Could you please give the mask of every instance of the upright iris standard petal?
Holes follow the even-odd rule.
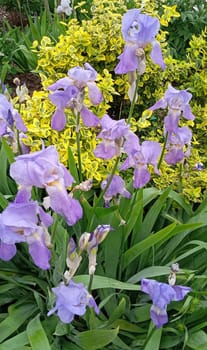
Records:
[[[148,294],[152,300],[153,304],[150,311],[152,321],[153,321],[157,328],[160,328],[164,324],[168,322],[167,309],[167,305],[172,301],[179,301],[183,299],[191,290],[191,288],[183,286],[172,286],[168,284],[159,282],[155,280],[145,279],[141,279],[141,291]]]
[[[79,88],[85,87],[89,81],[90,82],[95,81],[97,77],[97,73],[95,69],[88,63],[84,63],[84,68],[78,66],[70,69],[68,72],[68,77],[74,81],[76,86]]]
[[[47,148],[45,148],[40,151],[35,152],[25,155],[21,155],[15,158],[15,162],[11,164],[10,170],[10,174],[13,179],[19,184],[23,186],[36,186],[42,188],[44,188],[47,184],[57,180],[63,177],[63,170],[62,166],[59,162],[59,157],[57,152],[54,146],[50,146]]]

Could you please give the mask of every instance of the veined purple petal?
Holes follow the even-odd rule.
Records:
[[[161,67],[163,70],[166,69],[166,66],[163,60],[162,52],[161,49],[160,45],[157,41],[153,41],[152,44],[152,48],[150,56],[153,62]]]
[[[14,202],[17,203],[29,203],[29,202],[31,198],[31,187],[20,187],[16,195],[15,200]]]
[[[83,106],[80,112],[81,117],[83,121],[83,124],[88,127],[92,127],[96,126],[101,123],[100,122],[99,118],[93,113],[84,105]]]
[[[168,317],[166,309],[161,309],[158,307],[154,305],[153,304],[150,310],[150,315],[153,322],[157,328],[159,328],[163,326],[164,324],[168,323]]]
[[[62,322],[68,324],[66,323],[71,323],[73,320],[75,315],[70,311],[67,309],[62,305],[61,304],[58,308],[58,310],[57,314],[60,319]],[[50,315],[51,315],[51,311],[50,313],[47,314]],[[55,312],[55,309],[54,310]]]
[[[19,113],[15,110],[13,110],[13,117],[15,121],[16,127],[19,131],[26,132],[27,132],[27,127],[25,126],[23,121]]]
[[[177,285],[174,285],[173,288],[174,292],[175,290],[175,295],[172,300],[174,301],[178,301],[183,300],[186,295],[192,290],[190,287],[181,286]]]
[[[140,10],[136,9],[130,9],[123,15],[122,20],[122,34],[125,41],[131,41],[131,38],[129,34],[128,35],[129,29],[132,23],[138,19],[140,14]],[[138,29],[139,31],[139,28]]]
[[[119,194],[120,194],[124,197],[129,198],[131,198],[131,193],[128,191],[126,189],[124,180],[118,175],[115,174],[113,177],[111,182],[106,192],[105,191],[104,199],[108,200],[112,200],[111,199]],[[105,188],[108,182],[109,177],[108,176],[106,180],[102,182],[101,187],[103,189]]]
[[[70,187],[75,181],[74,179],[66,167],[62,164],[60,164],[61,167],[63,171],[63,175],[64,181],[66,187]]]
[[[99,158],[108,159],[110,159],[117,155],[119,155],[119,149],[115,143],[114,141],[104,140],[98,145],[97,145],[95,150],[94,151],[95,156]]]
[[[129,155],[123,162],[120,167],[120,170],[126,170],[131,167],[135,167],[136,164],[134,159],[133,155]]]
[[[145,141],[142,143],[141,150],[142,148],[142,153],[146,161],[146,163],[151,164],[154,166],[154,171],[159,173],[157,166],[158,160],[161,153],[161,146],[158,142],[154,141]]]
[[[38,186],[36,187],[44,188],[47,184],[58,180],[64,176],[64,172],[60,163],[58,159],[58,154],[54,146],[50,146],[40,151],[34,152],[30,154],[21,155],[17,157],[15,162],[11,164],[10,169],[10,174],[13,179],[19,184],[25,187]]]
[[[135,167],[134,171],[133,184],[134,188],[141,188],[145,186],[150,180],[150,172],[148,170],[146,165],[142,165],[144,166],[139,166]]]
[[[168,115],[164,118],[164,122],[165,132],[166,130],[169,134],[173,133],[176,133],[178,129],[178,128],[180,113],[179,111],[175,111],[169,110]]]
[[[46,88],[49,90],[54,91],[60,89],[64,89],[64,90],[68,88],[66,87],[73,85],[73,81],[69,77],[66,77],[62,78],[56,81],[56,82]]]
[[[94,82],[88,82],[87,85],[88,86],[88,90],[89,98],[91,102],[93,105],[97,105],[101,103],[100,102],[104,99],[103,98],[102,94],[100,90]]]
[[[56,110],[53,115],[51,121],[51,128],[54,130],[61,131],[65,128],[66,122],[66,116],[63,110],[57,109]]]
[[[184,154],[183,150],[180,148],[173,147],[166,153],[165,157],[165,161],[170,165],[174,165],[179,162],[183,160],[185,155]]]
[[[89,307],[94,309],[95,313],[98,314],[100,313],[100,311],[93,297],[91,296],[90,296],[88,301],[88,305]]]
[[[16,254],[16,248],[15,244],[7,244],[3,242],[0,239],[0,259],[5,260],[3,261],[8,261],[12,259]]]
[[[48,95],[48,96],[51,101],[57,108],[62,110],[63,109],[66,107],[71,99],[77,98],[78,94],[79,94],[79,90],[76,86],[72,85],[70,86],[69,86],[64,90],[57,90],[53,93]]]
[[[138,25],[139,27],[140,25],[140,29],[137,35],[137,42],[141,43],[140,44],[140,47],[144,47],[148,44],[153,42],[155,38],[155,37],[158,33],[160,28],[160,24],[158,19],[154,17],[148,16],[150,15],[140,14],[138,20],[137,19]]]
[[[40,219],[44,226],[48,227],[52,225],[53,221],[53,220],[52,216],[48,213],[47,213],[42,209],[43,208],[39,206],[39,213]]]
[[[78,200],[71,198],[68,194],[66,190],[61,182],[60,182],[56,184],[45,187],[50,198],[50,202],[51,208],[66,219],[67,223],[71,226],[75,224],[79,219],[81,219],[83,212],[82,208]]]
[[[70,69],[68,72],[68,76],[73,80],[74,80],[77,87],[81,88],[85,87],[88,82],[91,81],[95,81],[97,77],[97,73],[93,67],[88,63],[85,63],[84,67],[86,68],[78,67],[79,66]]]
[[[188,104],[184,106],[183,109],[183,114],[184,118],[190,120],[194,120],[195,118],[195,117],[192,112],[191,108],[189,104]]]
[[[183,299],[186,295],[186,294],[190,292],[191,288],[180,286],[172,286],[168,284],[159,282],[155,280],[145,279],[141,279],[141,291],[148,294],[151,298],[153,302],[153,305],[151,309],[151,317],[153,321],[158,328],[164,324],[168,322],[168,319],[166,311],[167,305],[172,301],[179,301]]]
[[[152,300],[154,305],[158,306],[160,308],[164,308],[169,304],[173,297],[175,297],[175,293],[172,287],[172,286],[169,285],[165,283],[157,282],[156,280],[146,279],[142,279],[141,284],[141,290],[146,293],[149,294]]]
[[[0,136],[4,136],[2,135],[6,134],[7,130],[7,125],[8,125],[6,120],[0,119]]]
[[[138,136],[134,133],[130,131],[129,131],[127,135],[126,134],[126,139],[123,146],[125,152],[129,155],[135,152],[140,150],[139,140]]]
[[[161,109],[159,108],[163,109],[167,108],[167,101],[163,98],[159,100],[154,104],[154,105],[149,108],[149,110],[152,110]]]
[[[107,115],[104,115],[101,120],[100,122],[102,127],[102,130],[97,137],[98,138],[102,138],[108,140],[115,140],[119,139],[123,137],[127,137],[127,136],[129,132],[129,125],[127,125],[125,119],[118,120],[114,120]]]
[[[29,252],[36,266],[40,267],[42,270],[46,270],[50,268],[50,264],[49,261],[51,257],[51,253],[49,249],[41,242],[37,241],[32,242],[34,243],[29,244]]]
[[[115,68],[115,74],[125,74],[129,72],[133,72],[137,70],[138,68],[138,58],[136,54],[136,51],[138,48],[137,44],[126,44],[124,48],[124,50],[122,54],[118,56],[118,58],[120,61]]]

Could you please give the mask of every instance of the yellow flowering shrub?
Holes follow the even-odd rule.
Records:
[[[46,145],[53,144],[57,147],[62,162],[66,165],[68,164],[68,146],[72,150],[75,160],[77,159],[75,128],[75,122],[73,116],[68,109],[67,113],[68,121],[67,127],[61,132],[53,131],[50,126],[51,117],[54,111],[54,107],[48,99],[48,92],[47,87],[59,79],[67,75],[67,71],[74,66],[82,66],[86,62],[90,63],[98,72],[98,79],[97,84],[103,93],[104,99],[100,105],[95,107],[90,105],[90,101],[86,98],[86,104],[101,118],[106,112],[115,119],[126,118],[129,110],[129,102],[127,94],[128,86],[128,75],[114,75],[114,69],[117,63],[117,57],[123,50],[124,43],[121,33],[121,23],[122,15],[127,11],[127,1],[121,0],[114,1],[94,0],[91,7],[91,17],[80,22],[76,19],[68,20],[66,35],[61,35],[55,44],[49,37],[43,37],[39,48],[35,43],[35,48],[38,52],[38,65],[37,69],[42,79],[43,91],[35,92],[22,109],[23,118],[29,130],[28,137],[25,142],[34,150],[40,149],[43,140]],[[141,140],[148,139],[153,139],[163,142],[163,125],[164,111],[149,112],[148,108],[157,100],[162,97],[169,83],[179,89],[189,88],[193,95],[192,104],[194,113],[197,117],[195,121],[193,148],[192,155],[182,170],[183,178],[182,184],[184,192],[188,198],[195,201],[200,200],[206,185],[206,170],[196,170],[196,163],[207,163],[206,151],[202,150],[207,121],[207,108],[204,102],[204,96],[206,96],[206,76],[205,72],[207,47],[206,40],[206,33],[202,33],[198,38],[193,37],[190,43],[187,60],[178,61],[171,56],[167,45],[167,26],[172,17],[179,17],[175,6],[168,6],[162,4],[160,12],[157,0],[135,1],[133,3],[133,7],[142,8],[142,12],[159,18],[161,23],[166,29],[160,31],[157,38],[161,44],[167,68],[164,72],[156,65],[152,63],[147,52],[147,67],[139,82],[138,95],[138,100],[131,123],[132,130],[137,132]],[[81,148],[83,171],[85,178],[92,178],[98,182],[105,178],[112,167],[113,161],[106,162],[96,158],[93,153],[96,143],[97,129],[81,127]],[[171,167],[164,164],[161,170],[162,176],[153,178],[158,188],[163,188],[170,184],[177,186],[180,178],[180,167]]]

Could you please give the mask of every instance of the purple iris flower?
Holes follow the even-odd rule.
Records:
[[[156,102],[153,106],[148,109],[153,110],[160,109],[164,109],[168,108],[168,114],[165,118],[164,122],[165,126],[165,130],[169,133],[175,132],[176,133],[178,127],[179,119],[182,113],[183,117],[186,119],[190,120],[194,120],[195,116],[192,113],[191,107],[190,107],[189,103],[193,95],[186,90],[178,90],[174,88],[169,84],[167,91],[165,93],[163,98]]]
[[[102,129],[97,138],[101,138],[104,140],[95,148],[94,153],[97,157],[105,159],[110,159],[121,154],[121,149],[125,138],[129,131],[129,125],[127,125],[125,120],[123,119],[117,121],[112,119],[107,115],[104,115],[102,119],[101,118],[101,123]]]
[[[73,106],[74,100],[77,98],[79,91],[75,86],[69,86],[64,90],[56,90],[53,94],[49,94],[49,98],[51,101],[56,107],[56,109],[52,117],[51,123],[51,127],[55,130],[59,131],[63,130],[66,124],[66,116],[64,112],[65,108],[72,108]]]
[[[183,300],[186,295],[191,291],[191,288],[183,286],[176,285],[172,286],[168,284],[164,283],[157,282],[156,280],[142,279],[141,282],[141,291],[148,294],[152,300],[153,304],[150,311],[151,318],[156,327],[159,328],[163,326],[161,325],[168,323],[167,306],[171,301],[178,301]]]
[[[131,196],[130,192],[126,189],[124,180],[118,175],[115,174],[113,177],[111,182],[107,190],[104,195],[105,205],[105,206],[109,206],[109,202],[110,202],[112,198],[114,198],[119,194],[120,194],[124,197],[129,198],[131,198]],[[101,186],[102,190],[104,190],[107,185],[107,184],[110,177],[109,175],[106,180],[102,181]]]
[[[93,297],[89,294],[87,290],[82,283],[76,283],[70,280],[69,284],[65,285],[64,283],[60,283],[58,287],[51,289],[56,296],[56,303],[55,307],[48,312],[48,316],[49,316],[57,311],[58,316],[63,323],[69,323],[73,321],[75,315],[82,316],[86,313],[86,306],[93,307],[97,315],[99,310],[97,305]]]
[[[85,92],[85,88],[88,87],[88,95],[90,100],[92,104],[97,105],[101,102],[103,98],[101,92],[94,81],[97,79],[97,72],[87,63],[85,63],[84,68],[80,67],[74,67],[68,71],[68,77],[63,78],[59,80],[47,88],[53,92],[53,94],[49,94],[49,97],[52,102],[57,108],[52,118],[52,128],[59,131],[65,128],[66,122],[66,117],[64,111],[65,108],[69,108],[73,110],[75,114],[80,113],[83,121],[84,125],[89,127],[98,125],[99,121],[98,117],[93,114],[83,103]]]
[[[128,137],[124,145],[124,149],[128,156],[125,161],[121,164],[120,170],[125,170],[131,167],[135,168],[134,169],[134,175],[133,184],[134,188],[141,188],[147,184],[150,180],[151,175],[148,169],[149,164],[153,165],[155,173],[159,175],[159,171],[157,167],[159,157],[161,153],[161,147],[159,143],[155,141],[144,141],[141,146],[139,143],[139,139],[136,135],[131,132]]]
[[[79,202],[68,194],[66,187],[71,186],[74,180],[63,164],[59,163],[58,154],[54,146],[49,146],[49,147],[33,153],[31,154],[21,155],[17,157],[15,162],[10,166],[10,175],[18,184],[31,190],[32,186],[35,186],[41,188],[45,188],[49,196],[49,206],[60,215],[64,216],[69,226],[72,225],[78,221],[82,216],[82,208]]]
[[[191,144],[192,134],[191,130],[188,127],[184,126],[183,127],[179,127],[176,132],[168,135],[167,144],[166,148],[168,149],[168,152],[165,157],[165,161],[169,164],[173,165],[183,160],[185,156],[186,157],[189,157],[190,153],[190,148]],[[187,147],[185,151],[184,150],[185,144]]]
[[[50,236],[47,230],[47,227],[52,224],[52,220],[51,216],[43,211],[35,201],[30,201],[27,192],[21,189],[19,194],[18,194],[15,202],[10,203],[6,209],[0,214],[0,258],[7,261],[11,259],[16,253],[16,243],[25,242],[29,245],[29,252],[35,264],[43,270],[50,268],[49,262],[51,255],[49,248],[50,244]]]
[[[137,70],[139,74],[143,74],[145,70],[146,66],[145,61],[145,55],[144,50],[147,45],[150,44],[152,45],[151,56],[152,61],[157,64],[164,70],[165,66],[162,56],[161,49],[159,44],[155,38],[158,33],[160,26],[159,20],[150,16],[140,13],[140,10],[136,9],[129,9],[124,15],[122,19],[122,34],[125,41],[126,42],[123,53],[118,57],[120,61],[115,69],[115,74],[125,74],[131,72],[133,72]]]
[[[12,105],[3,94],[0,94],[0,136],[2,136],[9,133],[14,126],[15,126],[17,130],[24,132],[28,131],[27,130],[18,112],[14,109]]]

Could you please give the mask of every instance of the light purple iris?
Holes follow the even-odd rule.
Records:
[[[133,184],[134,188],[141,188],[147,184],[150,180],[151,176],[147,166],[150,164],[154,167],[154,172],[159,175],[159,171],[157,167],[159,157],[161,153],[161,147],[159,143],[155,141],[144,141],[140,146],[139,139],[136,135],[131,132],[128,137],[124,145],[124,149],[128,156],[125,161],[121,164],[120,170],[125,170],[131,167],[135,168],[134,169],[134,175]]]
[[[165,126],[165,130],[169,133],[175,132],[176,133],[178,127],[179,119],[181,115],[182,114],[184,118],[190,120],[194,120],[195,116],[193,114],[190,106],[189,103],[193,95],[186,90],[178,90],[174,88],[169,84],[167,91],[165,93],[163,98],[156,102],[153,106],[148,109],[153,110],[160,109],[164,109],[168,108],[168,114],[165,118],[164,122]]]
[[[191,290],[191,288],[183,286],[176,285],[174,286],[164,283],[157,282],[156,280],[142,279],[141,282],[141,291],[148,294],[152,300],[153,304],[150,311],[151,318],[156,327],[159,328],[163,326],[161,325],[168,323],[167,306],[171,301],[179,301],[183,299]]]
[[[87,290],[82,283],[76,283],[70,280],[69,284],[65,285],[64,283],[60,283],[58,287],[51,289],[56,296],[56,303],[55,307],[48,312],[48,316],[49,316],[57,311],[58,316],[63,323],[71,323],[76,315],[81,316],[85,314],[86,310],[86,306],[93,307],[97,315],[99,310],[97,305],[93,297],[89,294]]]
[[[28,131],[27,130],[18,112],[14,109],[12,105],[3,94],[0,94],[0,136],[10,133],[10,132],[15,126],[17,130],[24,132]]]
[[[169,134],[167,140],[167,144],[166,148],[168,149],[168,153],[166,154],[165,159],[167,163],[173,165],[183,160],[185,156],[186,157],[189,157],[190,153],[190,148],[191,144],[192,134],[191,130],[188,127],[184,126],[183,127],[179,127],[176,132],[176,133]],[[185,151],[184,147],[186,147]]]
[[[85,88],[88,87],[88,93],[90,101],[93,105],[97,105],[101,102],[103,98],[101,92],[94,81],[97,79],[97,72],[87,63],[85,63],[84,68],[80,67],[74,67],[68,71],[68,77],[60,79],[55,83],[48,87],[49,90],[53,91],[53,94],[49,94],[49,97],[52,102],[57,108],[52,118],[51,124],[52,128],[59,131],[65,128],[66,122],[66,116],[64,112],[65,108],[69,108],[73,110],[75,114],[80,113],[83,121],[84,125],[89,127],[98,125],[99,121],[98,117],[93,114],[83,103],[84,98],[85,94]]]
[[[95,148],[94,153],[98,158],[109,159],[113,158],[115,156],[119,156],[121,153],[121,149],[125,138],[129,131],[129,125],[127,125],[125,120],[123,119],[117,121],[112,119],[107,115],[104,115],[102,119],[101,118],[101,123],[102,129],[97,138],[101,138],[104,140]]]
[[[122,19],[122,34],[125,41],[126,42],[123,53],[118,57],[120,61],[115,69],[115,74],[125,74],[131,72],[138,71],[139,74],[143,74],[145,70],[146,66],[145,61],[145,55],[144,50],[147,45],[150,44],[152,45],[151,56],[152,61],[157,64],[164,70],[165,66],[162,56],[161,48],[159,44],[155,38],[160,28],[160,24],[158,19],[144,14],[141,14],[139,9],[129,9],[124,15]]]
[[[127,198],[131,198],[131,196],[130,192],[126,189],[124,180],[118,175],[115,174],[113,177],[111,182],[107,190],[104,195],[105,205],[105,206],[109,206],[109,202],[110,202],[112,198],[114,198],[119,194]],[[108,176],[106,180],[102,181],[101,186],[102,190],[104,190],[107,185],[108,181],[110,176]]]
[[[50,246],[50,236],[46,228],[52,224],[52,217],[48,214],[44,212],[42,208],[40,208],[37,202],[28,200],[28,193],[22,189],[18,194],[15,202],[10,203],[6,209],[0,214],[0,258],[6,261],[10,260],[16,253],[16,243],[25,242],[29,245],[29,252],[35,264],[43,270],[50,268],[49,262],[51,255],[50,251],[47,246]]]
[[[82,208],[79,202],[68,194],[66,187],[71,186],[74,180],[63,164],[59,163],[58,154],[54,146],[49,146],[49,147],[31,154],[23,155],[18,156],[10,168],[10,175],[18,184],[31,190],[32,186],[35,186],[41,188],[45,188],[49,196],[49,206],[60,215],[64,216],[69,226],[75,224],[82,216]]]

